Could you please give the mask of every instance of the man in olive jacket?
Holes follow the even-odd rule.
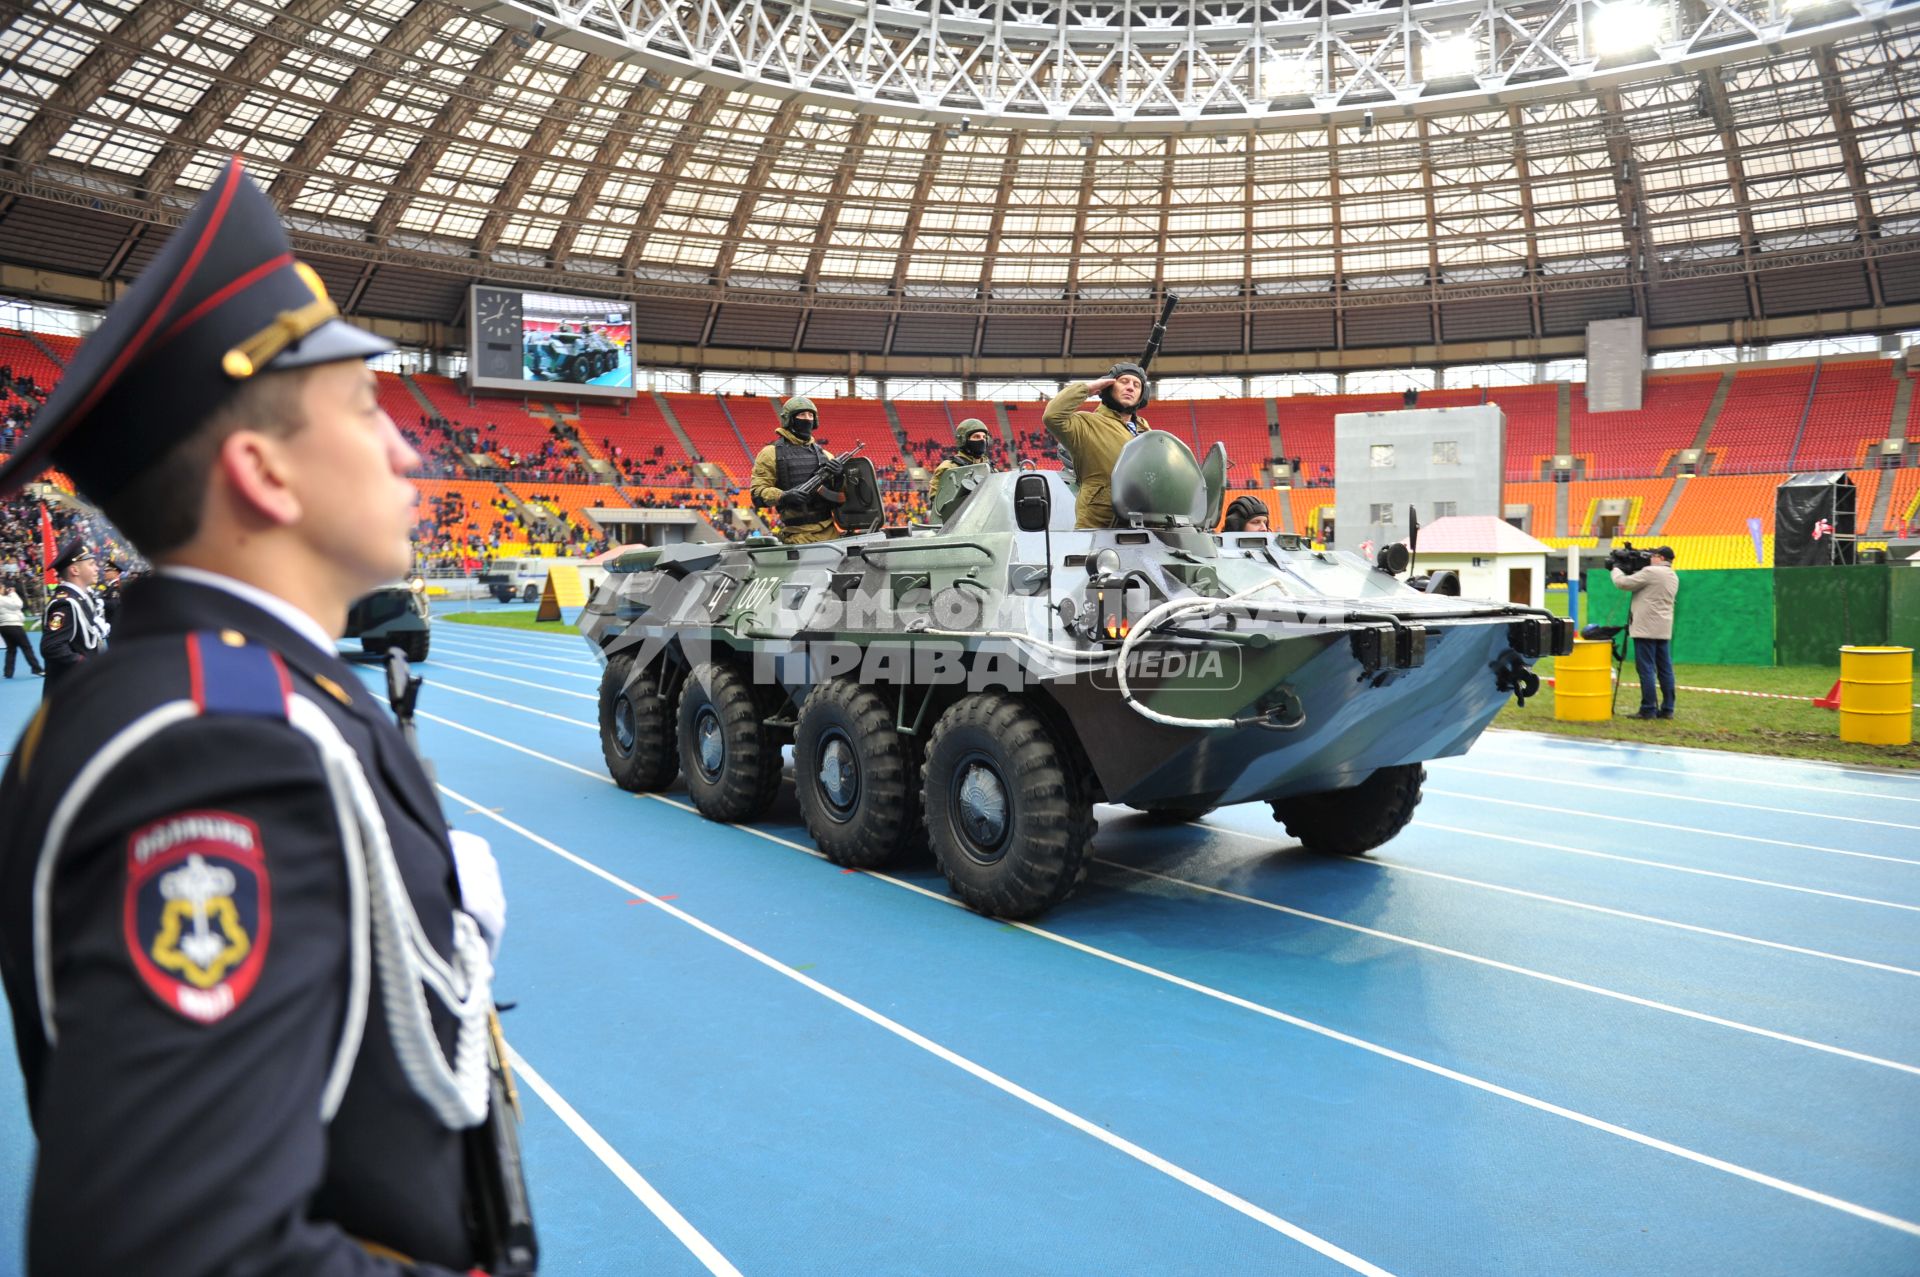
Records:
[[[1610,573],[1615,586],[1631,593],[1629,626],[1641,688],[1641,704],[1636,717],[1643,719],[1672,719],[1675,708],[1675,680],[1670,652],[1678,585],[1671,548],[1663,546],[1650,550],[1651,565],[1629,575],[1616,567]],[[1660,699],[1656,709],[1656,682]]]
[[[1121,449],[1131,439],[1151,426],[1139,413],[1149,399],[1145,371],[1136,364],[1116,364],[1107,376],[1092,382],[1075,382],[1064,387],[1048,404],[1041,418],[1047,431],[1067,449],[1077,478],[1076,528],[1103,528],[1112,526],[1115,519],[1110,493],[1111,473]],[[1091,411],[1082,409],[1086,401],[1098,394],[1100,407]]]
[[[797,396],[786,401],[779,409],[781,422],[774,441],[761,449],[751,469],[750,496],[756,506],[775,508],[781,516],[780,539],[787,544],[807,544],[834,539],[840,535],[829,498],[817,492],[809,498],[787,491],[800,485],[835,457],[812,438],[820,414],[810,399]]]

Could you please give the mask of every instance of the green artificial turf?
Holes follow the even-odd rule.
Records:
[[[1825,695],[1838,675],[1834,668],[1813,666],[1676,665],[1676,717],[1671,720],[1642,721],[1634,717],[1639,705],[1638,678],[1630,659],[1622,670],[1613,720],[1596,722],[1555,721],[1553,688],[1543,685],[1552,672],[1552,659],[1544,659],[1535,667],[1544,680],[1540,694],[1521,707],[1510,704],[1495,718],[1495,727],[1545,732],[1565,736],[1676,745],[1920,770],[1920,745],[1872,746],[1839,741],[1839,712],[1813,707],[1812,698]],[[1789,694],[1794,700],[1777,700],[1687,691],[1688,686]]]
[[[435,619],[443,622],[534,631],[549,634],[578,634],[576,626],[570,621],[540,622],[535,620],[535,612],[531,610],[517,609],[512,611],[490,612],[464,612],[444,614]]]

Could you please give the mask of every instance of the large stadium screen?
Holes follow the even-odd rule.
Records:
[[[633,308],[630,302],[542,293],[516,289],[476,285],[471,289],[469,321],[470,343],[469,382],[474,388],[536,393],[630,397],[635,394],[632,361]]]

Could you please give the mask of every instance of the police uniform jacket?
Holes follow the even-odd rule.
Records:
[[[43,619],[40,647],[49,693],[58,680],[80,665],[102,654],[106,646],[108,627],[98,599],[90,592],[63,580],[49,599]]]
[[[1068,450],[1077,479],[1076,528],[1105,528],[1113,525],[1114,515],[1110,492],[1111,473],[1123,446],[1140,432],[1150,428],[1145,418],[1136,414],[1129,421],[1101,402],[1093,411],[1082,407],[1091,396],[1087,382],[1075,382],[1064,387],[1043,409],[1042,420],[1046,430]]]
[[[65,682],[17,744],[0,792],[0,964],[39,1149],[28,1217],[28,1270],[34,1274],[325,1274],[465,1271],[474,1263],[464,1210],[465,1134],[450,1123],[472,1123],[471,1010],[390,973],[408,970],[391,951],[409,909],[418,921],[413,962],[491,1008],[484,946],[459,904],[448,833],[431,784],[387,713],[344,664],[268,612],[218,588],[160,575],[129,586],[113,652]],[[418,1261],[413,1268],[369,1251],[362,1240]]]

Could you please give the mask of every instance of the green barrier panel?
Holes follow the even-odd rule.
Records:
[[[1890,599],[1889,607],[1888,644],[1912,647],[1920,654],[1920,569],[1902,566],[1889,568]],[[1915,662],[1920,665],[1920,656]]]
[[[1775,592],[1771,572],[1758,569],[1692,570],[1679,569],[1680,588],[1676,601],[1672,659],[1678,663],[1772,666],[1775,661]],[[1623,626],[1627,621],[1627,593],[1613,586],[1609,572],[1597,568],[1586,573],[1586,623]],[[1829,660],[1837,662],[1837,649]]]
[[[1837,667],[1841,645],[1887,645],[1891,567],[1886,565],[1776,568],[1773,573],[1776,617],[1776,660],[1779,665],[1821,665]]]

